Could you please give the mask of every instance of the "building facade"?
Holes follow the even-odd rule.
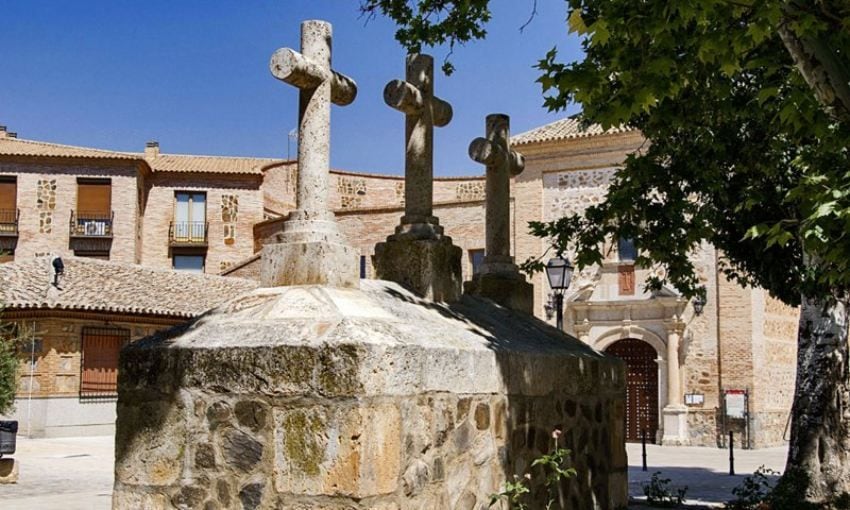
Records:
[[[707,244],[693,254],[700,278],[707,291],[707,302],[700,314],[672,289],[650,294],[643,285],[654,269],[634,266],[633,246],[613,241],[605,250],[605,263],[576,274],[566,297],[565,330],[593,347],[625,359],[629,370],[627,438],[670,444],[718,446],[732,430],[738,443],[755,447],[780,445],[785,439],[795,375],[797,313],[756,288],[744,289],[728,281],[716,270],[722,254]],[[0,130],[0,184],[16,182],[15,201],[10,204],[10,185],[0,189],[0,248],[14,242],[14,260],[45,253],[104,257],[103,250],[76,250],[77,238],[99,237],[104,230],[80,220],[88,206],[106,212],[104,193],[94,186],[109,179],[112,236],[108,259],[162,269],[192,270],[258,280],[262,242],[276,232],[295,205],[296,164],[282,160],[161,154],[156,143],[149,143],[144,153],[120,153],[20,140]],[[528,233],[527,222],[553,220],[603,200],[608,184],[628,154],[641,149],[645,141],[638,131],[584,129],[574,120],[566,119],[512,137],[513,146],[525,155],[526,167],[511,183],[511,246],[517,261],[544,256],[547,242]],[[361,253],[361,277],[371,278],[374,246],[394,231],[404,208],[404,181],[402,177],[332,170],[331,196],[342,231]],[[434,179],[435,215],[464,254],[463,279],[470,279],[484,255],[484,177]],[[530,278],[535,287],[535,315],[552,323],[550,291],[541,274]],[[1,218],[17,217],[14,229]],[[3,209],[17,212],[3,217]]]
[[[39,256],[0,264],[0,301],[4,305],[0,319],[15,326],[20,365],[15,409],[9,418],[19,420],[22,435],[39,437],[110,434],[114,429],[119,349],[128,343],[184,323],[211,308],[257,286],[255,282],[241,279],[146,268],[138,265],[71,256],[62,258],[63,272],[57,275],[53,265],[54,256]]]

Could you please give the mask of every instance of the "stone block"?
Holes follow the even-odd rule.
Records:
[[[534,302],[534,286],[529,283],[518,273],[485,273],[475,275],[471,281],[464,282],[464,293],[489,299],[507,308],[532,315]]]
[[[396,490],[401,471],[402,442],[401,437],[401,415],[396,405],[375,405],[377,406],[343,408],[331,406],[278,410],[275,417],[275,463],[277,467],[276,488],[278,492],[305,495],[341,495],[359,498],[391,493]]]
[[[261,276],[261,285],[269,287],[295,285],[324,285],[332,287],[356,288],[359,284],[359,253],[352,247],[334,242],[324,241],[308,241],[265,245],[263,249]]]
[[[15,458],[2,458],[0,461],[0,484],[13,484],[17,483],[19,475],[19,465]]]
[[[451,238],[443,236],[436,239],[419,239],[397,238],[390,236],[387,241],[376,245],[373,260],[376,278],[396,282],[420,296],[438,302],[454,302],[460,298],[462,278],[461,264],[462,250],[453,244]]]

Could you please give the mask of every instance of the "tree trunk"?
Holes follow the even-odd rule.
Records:
[[[826,34],[815,37],[800,37],[789,26],[800,10],[799,0],[789,0],[784,5],[785,20],[778,28],[780,37],[800,73],[814,93],[817,100],[837,117],[845,121],[850,121],[850,69],[847,62],[847,57],[836,48],[829,47]]]
[[[832,306],[803,296],[798,333],[797,374],[792,416],[790,445],[783,483],[791,478],[790,472],[804,473],[808,479],[808,486],[799,487],[808,501],[818,503],[829,502],[842,494],[850,491],[850,403],[850,374],[848,370],[848,337],[847,304],[840,302]]]

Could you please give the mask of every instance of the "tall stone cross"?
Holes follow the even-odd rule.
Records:
[[[358,253],[347,244],[340,233],[328,201],[328,192],[330,175],[330,103],[342,106],[350,104],[356,97],[357,87],[352,79],[331,69],[332,28],[328,22],[310,19],[301,24],[301,53],[289,48],[278,49],[271,57],[270,68],[274,77],[299,89],[299,102],[297,196],[297,206],[283,226],[283,231],[264,247],[261,281],[264,286],[299,285],[324,285],[340,287],[355,287],[359,284]]]
[[[469,155],[475,161],[486,165],[486,194],[485,257],[481,269],[481,273],[510,273],[518,271],[510,254],[510,179],[524,170],[524,156],[510,148],[509,133],[509,116],[502,114],[491,114],[486,117],[486,138],[479,137],[472,141],[469,147]]]
[[[325,220],[334,218],[328,203],[330,136],[330,103],[344,106],[353,102],[357,92],[356,84],[352,79],[331,69],[331,51],[332,29],[328,22],[317,20],[307,20],[301,24],[301,53],[289,48],[283,48],[276,51],[271,58],[270,68],[274,77],[299,89],[298,162],[297,185],[297,207],[290,218],[302,220],[316,219]]]
[[[406,118],[405,195],[405,213],[396,229],[397,234],[423,239],[438,237],[443,233],[437,218],[433,214],[433,126],[441,127],[446,125],[451,121],[453,113],[450,104],[434,95],[434,75],[433,56],[422,54],[409,54],[406,61],[406,80],[394,80],[388,83],[384,90],[384,101],[391,107],[404,113]]]

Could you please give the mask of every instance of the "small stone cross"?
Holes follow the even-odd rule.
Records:
[[[299,88],[299,110],[297,196],[297,208],[289,218],[297,221],[324,220],[333,220],[333,213],[328,205],[330,134],[330,102],[344,107],[354,101],[357,91],[356,83],[350,78],[331,69],[331,54],[332,28],[328,22],[317,20],[308,20],[301,23],[301,53],[289,48],[283,48],[276,51],[271,58],[270,67],[273,77]]]
[[[394,80],[388,83],[384,90],[384,99],[387,105],[404,113],[406,118],[405,194],[405,213],[401,220],[401,224],[396,230],[396,234],[404,234],[423,239],[438,237],[443,233],[437,218],[433,216],[433,126],[443,127],[451,121],[453,114],[451,104],[433,95],[434,81],[433,56],[422,54],[409,54],[406,61],[406,81]]]
[[[469,156],[475,161],[486,165],[486,194],[485,257],[480,272],[485,273],[517,272],[510,253],[510,178],[522,172],[524,168],[524,158],[522,154],[510,149],[509,132],[509,116],[502,114],[491,114],[486,117],[486,138],[479,137],[472,141],[469,147]]]

